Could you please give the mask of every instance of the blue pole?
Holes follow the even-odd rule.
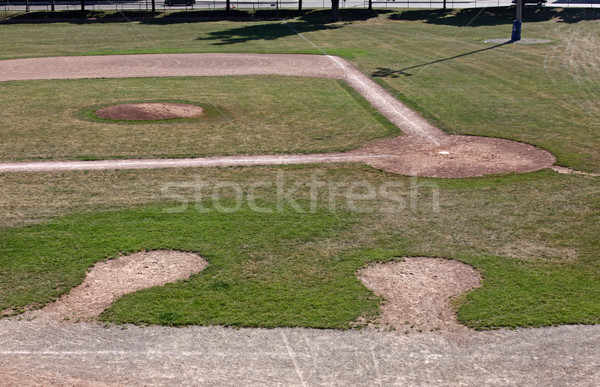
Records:
[[[516,17],[513,23],[513,27],[512,31],[511,40],[513,42],[521,40],[522,18],[523,0],[517,0],[516,5]]]
[[[514,20],[513,25],[511,39],[513,42],[521,40],[521,35],[522,21],[518,20]]]

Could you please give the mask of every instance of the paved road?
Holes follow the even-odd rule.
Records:
[[[92,324],[48,325],[42,322],[24,322],[0,319],[0,380],[9,385],[219,385],[227,386],[268,385],[304,386],[331,385],[375,386],[380,385],[442,385],[501,386],[517,385],[540,386],[600,386],[600,326],[568,326],[540,329],[475,333],[452,337],[435,334],[404,334],[400,332],[313,330],[309,329],[232,329],[217,327],[166,328],[162,327],[104,327]]]

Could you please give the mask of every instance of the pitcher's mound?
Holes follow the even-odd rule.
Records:
[[[108,106],[95,111],[96,115],[101,118],[119,120],[158,120],[182,118],[195,118],[201,116],[204,111],[202,107],[190,104],[172,103],[136,103],[134,104],[123,104]]]

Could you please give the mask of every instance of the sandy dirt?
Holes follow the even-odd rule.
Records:
[[[195,105],[175,103],[145,103],[125,104],[113,105],[102,108],[95,111],[96,115],[101,118],[119,120],[159,120],[181,118],[194,118],[202,116],[203,112],[203,108]]]
[[[429,386],[600,386],[600,326],[569,326],[468,333],[456,339],[430,332],[408,335],[396,331],[283,328],[269,329],[238,329],[219,327],[104,326],[90,323],[70,324],[49,324],[42,321],[19,321],[0,319],[0,384],[6,379],[14,386],[67,385],[73,386],[106,385],[140,386]]]
[[[419,138],[403,136],[373,144],[356,150],[350,153],[364,156],[369,155],[380,156],[364,162],[373,167],[390,172],[406,175],[448,178],[459,178],[511,172],[520,173],[530,172],[550,167],[554,164],[555,160],[554,156],[546,151],[528,144],[503,139],[474,136],[460,136],[456,135],[444,137],[438,145]]]
[[[116,259],[99,262],[89,270],[83,283],[55,302],[47,305],[40,310],[27,312],[18,317],[28,319],[41,319],[77,321],[92,320],[97,317],[116,300],[123,295],[142,289],[157,286],[187,278],[191,275],[202,271],[208,264],[206,260],[196,254],[176,251],[158,251],[141,252]]]
[[[600,173],[593,173],[581,171],[574,170],[570,168],[558,166],[554,166],[550,169],[552,169],[556,172],[563,174],[572,174],[591,177],[600,177]]]
[[[451,298],[479,286],[481,278],[478,272],[470,266],[460,262],[452,260],[434,258],[414,257],[398,262],[372,265],[360,270],[357,275],[365,286],[384,299],[381,308],[381,314],[373,325],[384,328],[390,326],[403,333],[418,332],[439,332],[443,333],[464,332],[469,329],[457,322],[454,309],[450,304]]]

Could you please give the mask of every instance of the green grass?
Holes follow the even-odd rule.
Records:
[[[119,321],[182,324],[196,323],[253,326],[283,326],[344,327],[366,310],[374,311],[378,301],[351,276],[354,265],[343,259],[323,255],[318,248],[320,243],[326,243],[352,222],[352,214],[337,215],[320,212],[304,216],[290,211],[267,216],[244,209],[233,214],[203,213],[191,210],[182,213],[166,214],[161,207],[147,208],[64,218],[52,223],[31,228],[6,230],[2,233],[2,297],[0,308],[40,304],[66,291],[81,281],[87,267],[97,261],[133,251],[160,249],[175,249],[200,253],[211,263],[208,269],[188,280],[147,291],[123,300],[107,314],[107,319]]]
[[[212,266],[190,280],[131,294],[117,301],[102,317],[107,321],[176,325],[215,324],[242,326],[274,326],[349,327],[354,318],[376,314],[377,300],[355,280],[354,271],[366,263],[406,256],[447,257],[471,264],[483,274],[483,286],[457,301],[459,321],[478,329],[600,322],[600,186],[596,178],[560,175],[550,171],[459,180],[419,179],[418,204],[411,210],[411,179],[356,165],[278,167],[0,174],[0,309],[43,305],[82,281],[86,268],[101,259],[144,249],[171,248],[197,252],[208,258]],[[553,152],[563,166],[600,172],[597,125],[600,72],[594,48],[598,46],[598,11],[543,9],[525,12],[524,37],[551,39],[551,44],[490,46],[481,40],[510,35],[512,10],[488,10],[342,13],[345,23],[325,24],[326,12],[289,13],[289,22],[304,36],[328,52],[343,55],[447,132],[505,137],[538,145]],[[119,81],[121,89],[111,80],[59,81],[71,91],[51,102],[57,81],[2,83],[3,112],[11,120],[30,99],[52,111],[47,126],[16,120],[3,128],[13,139],[4,142],[2,156],[8,159],[59,158],[97,158],[139,154],[164,157],[260,150],[301,152],[352,147],[391,132],[345,85],[333,81],[270,77],[267,83],[256,77]],[[319,52],[279,21],[193,21],[164,17],[127,23],[0,24],[0,31],[13,38],[0,42],[3,57],[159,52]],[[188,146],[161,124],[98,123],[74,119],[79,111],[105,102],[112,87],[120,101],[139,101],[138,93],[152,100],[180,100],[226,106],[227,117],[239,122],[249,143],[229,144],[218,136],[232,132],[223,119],[214,119],[207,128],[183,121],[177,128],[197,140]],[[307,214],[291,211],[257,214],[244,207],[237,214],[199,213],[192,209],[193,182],[233,182],[254,193],[265,208],[278,208],[274,187],[255,184],[276,181],[281,171],[288,188],[301,181],[294,195]],[[394,184],[406,207],[395,213],[381,211],[399,203],[365,198],[357,203],[366,213],[352,212],[342,189],[331,200],[325,187],[318,190],[317,213],[310,213],[310,182],[313,176],[330,184]],[[175,194],[188,199],[188,211],[180,214],[163,213],[164,208],[176,208]],[[306,104],[317,111],[311,124],[298,119]],[[360,118],[374,131],[360,138],[354,136]],[[212,82],[214,93],[192,88],[195,82]],[[439,193],[440,212],[433,212],[431,186]],[[298,90],[299,103],[280,104],[290,92]],[[253,112],[257,97],[273,108]],[[311,102],[316,98],[332,104],[332,109]],[[320,133],[303,133],[317,122]],[[225,203],[231,203],[233,193],[223,192]],[[212,139],[202,143],[196,129]],[[273,136],[280,130],[289,130],[290,136]],[[290,85],[278,94],[276,83]]]
[[[397,129],[344,84],[335,80],[276,76],[246,76],[238,77],[137,78],[123,79],[31,81],[3,83],[0,104],[3,108],[3,118],[0,124],[0,160],[51,159],[86,159],[201,156],[238,154],[311,153],[353,149],[371,140],[399,133]],[[185,102],[205,106],[208,114],[198,119],[145,122],[114,122],[92,118],[94,109],[106,105],[141,101],[158,101]]]
[[[596,324],[600,322],[598,306],[599,299],[597,283],[600,278],[598,264],[588,265],[577,263],[553,263],[525,262],[518,260],[507,260],[500,257],[483,257],[471,260],[485,267],[485,272],[490,273],[486,277],[486,286],[470,293],[462,299],[463,304],[458,310],[458,319],[467,325],[479,329],[488,329],[501,327],[546,326],[561,324]]]
[[[86,268],[98,260],[144,249],[176,249],[196,252],[206,257],[212,266],[190,280],[131,294],[119,300],[102,317],[107,321],[177,325],[194,324],[219,324],[241,326],[302,326],[347,328],[356,317],[374,315],[376,302],[354,277],[354,272],[367,262],[386,261],[403,256],[428,256],[453,258],[474,265],[484,276],[484,286],[464,296],[458,311],[461,322],[479,329],[600,322],[599,242],[600,188],[593,178],[560,175],[549,172],[459,180],[417,179],[392,175],[356,165],[322,167],[241,168],[138,171],[106,171],[47,174],[6,174],[1,177],[2,199],[0,218],[4,220],[0,270],[2,274],[2,308],[44,304],[82,281]],[[202,182],[211,187],[221,182],[238,183],[243,193],[243,206],[236,213],[196,212],[194,184]],[[393,184],[398,200],[364,198],[350,204],[345,193],[351,182],[361,182],[377,188],[384,184]],[[297,212],[286,201],[283,212],[277,211],[276,182],[280,178],[286,191],[298,186],[292,197],[303,212]],[[251,190],[260,206],[273,211],[269,215],[249,211],[247,197]],[[310,212],[311,180],[329,183],[316,191],[317,206]],[[202,208],[212,209],[211,188],[203,190]],[[234,193],[223,190],[222,206],[233,206]],[[432,208],[432,186],[439,194],[439,213]],[[414,184],[421,186],[416,202],[410,201]],[[328,188],[332,183],[342,187],[331,197]],[[351,211],[352,204],[366,213]],[[181,209],[185,199],[184,213],[170,213]],[[406,208],[396,207],[403,200]],[[389,208],[400,210],[387,214]]]

